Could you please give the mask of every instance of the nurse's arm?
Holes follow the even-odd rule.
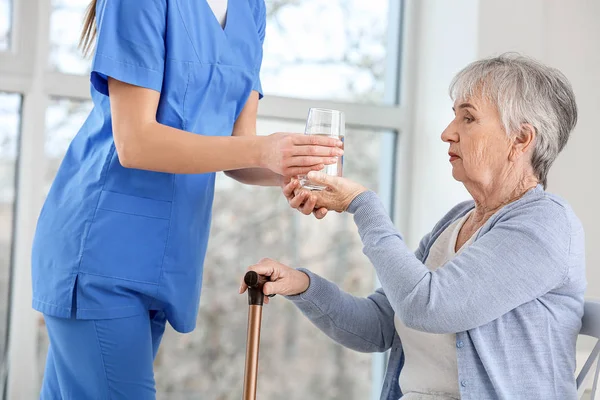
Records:
[[[260,168],[248,168],[236,170],[225,171],[226,175],[242,183],[246,184],[266,186],[282,186],[285,182],[282,176],[275,173],[268,169]],[[238,137],[249,137],[256,136],[256,129],[257,113],[259,98],[258,92],[252,91],[243,109],[235,123],[233,130],[232,135]]]
[[[156,117],[160,96],[157,91],[132,85],[110,78],[108,82],[113,134],[119,161],[124,167],[162,172],[182,174],[195,174],[251,168],[267,168],[281,174],[291,176],[304,173],[325,164],[333,163],[342,143],[332,139],[322,140],[314,136],[279,134],[264,136],[249,135],[237,136],[208,136],[200,135],[167,126],[157,122]]]

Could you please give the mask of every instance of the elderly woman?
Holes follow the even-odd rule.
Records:
[[[575,346],[583,312],[585,283],[584,258],[584,234],[579,220],[564,200],[545,191],[549,168],[566,143],[577,117],[575,98],[567,79],[558,71],[521,56],[505,55],[471,63],[454,78],[450,89],[455,117],[441,135],[448,145],[454,178],[463,183],[474,199],[454,206],[421,241],[414,253],[406,245],[375,193],[347,179],[311,174],[310,179],[326,185],[328,190],[313,193],[298,189],[295,181],[283,189],[291,205],[306,213],[314,211],[319,219],[328,210],[353,213],[365,250],[383,286],[367,298],[358,298],[341,291],[336,285],[305,269],[293,269],[269,259],[249,268],[272,278],[264,287],[265,294],[285,294],[320,329],[342,345],[361,352],[391,352],[381,399],[408,399],[575,399]]]

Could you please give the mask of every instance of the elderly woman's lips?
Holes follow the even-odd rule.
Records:
[[[459,158],[456,154],[452,153],[449,153],[450,158],[449,161],[451,162],[455,160],[459,159]]]

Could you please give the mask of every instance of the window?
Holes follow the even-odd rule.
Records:
[[[263,86],[266,92],[280,96],[376,103],[384,103],[384,88],[386,72],[386,46],[390,14],[390,0],[350,0],[338,1],[316,0],[275,0],[266,2],[268,18],[264,52],[263,74]],[[392,21],[398,21],[395,14]]]
[[[205,265],[200,311],[196,331],[182,336],[169,328],[163,339],[155,364],[155,376],[159,399],[212,398],[239,400],[242,391],[248,308],[246,295],[237,295],[241,278],[247,267],[265,257],[273,258],[294,267],[303,266],[332,280],[345,290],[357,295],[369,295],[374,289],[374,275],[368,259],[362,254],[362,245],[351,215],[331,213],[321,222],[290,209],[279,188],[264,188],[241,185],[219,173],[214,205],[212,230]],[[284,392],[288,400],[313,399],[365,399],[370,397],[372,355],[354,352],[336,344],[316,328],[287,299],[275,297],[264,309],[261,337],[260,369],[257,398],[279,400]],[[394,153],[393,148],[384,146],[392,133],[348,127],[346,136],[345,175],[375,190],[379,190],[382,160]],[[295,132],[304,130],[304,124],[270,119],[260,119],[259,132],[282,130]]]
[[[3,369],[7,332],[10,301],[9,297],[10,293],[9,287],[11,271],[14,211],[16,195],[15,190],[16,184],[15,180],[18,151],[20,118],[20,108],[21,98],[18,94],[0,93],[0,371]]]
[[[90,59],[83,59],[78,48],[79,39],[86,8],[90,4],[90,0],[52,0],[52,8],[50,18],[50,39],[49,60],[50,68],[61,73],[76,74],[85,74],[89,72],[91,64]]]
[[[346,110],[348,120],[344,174],[379,192],[391,206],[396,143],[403,129],[402,108],[397,104],[400,12],[400,0],[304,0],[266,0],[268,21],[261,76],[266,96],[259,109],[258,131],[263,135],[278,131],[303,132],[308,107],[324,107]],[[242,391],[247,319],[247,295],[237,295],[238,284],[247,266],[266,256],[294,266],[306,266],[356,295],[368,295],[376,288],[375,275],[365,256],[351,216],[332,213],[322,222],[290,209],[278,188],[244,186],[218,173],[211,237],[205,265],[203,289],[197,328],[192,334],[181,335],[168,328],[155,364],[158,396],[163,399],[207,398],[238,399]],[[10,114],[19,115],[20,96],[28,100],[23,105],[24,130],[23,153],[40,161],[28,175],[27,193],[16,196],[14,186],[15,158],[0,157],[0,166],[12,165],[10,188],[1,180],[0,194],[11,193],[25,212],[36,213],[36,199],[44,199],[72,138],[76,135],[91,109],[89,78],[90,59],[83,59],[77,47],[84,14],[90,0],[31,0],[33,5],[49,7],[46,21],[42,15],[13,12],[14,0],[0,0],[0,51],[10,48],[12,31],[25,32],[24,38],[46,38],[38,29],[49,29],[46,40],[20,48],[13,54],[15,63],[0,65],[0,91],[22,93],[5,97],[17,100]],[[384,355],[359,354],[340,347],[312,326],[289,301],[278,297],[264,309],[259,384],[260,398],[280,399],[283,391],[289,398],[361,399],[377,397],[383,373]],[[14,354],[27,354],[27,360],[10,370],[12,398],[34,398],[44,370],[48,340],[41,315],[33,313],[35,320],[14,322],[29,332],[15,347]],[[28,265],[16,265],[13,275],[26,282]],[[26,291],[13,291],[21,305],[32,302]],[[12,234],[12,224],[0,226],[0,240]],[[31,217],[22,232],[34,232],[37,216]],[[32,77],[22,65],[49,66],[43,70],[34,67]],[[16,246],[18,259],[26,260],[30,255]],[[11,125],[0,115],[0,133]],[[14,199],[0,203],[12,210]],[[0,286],[0,309],[5,304]],[[0,96],[2,111],[8,103]],[[11,26],[11,12],[16,16]]]
[[[46,133],[44,149],[46,160],[46,164],[44,180],[44,196],[46,195],[55,176],[64,155],[71,141],[78,131],[87,117],[92,108],[93,104],[89,101],[76,100],[56,97],[51,99],[46,115]]]
[[[5,51],[9,49],[11,44],[12,18],[12,0],[0,0],[0,51]]]
[[[262,72],[264,89],[267,93],[280,96],[365,102],[370,103],[383,103],[387,58],[386,46],[389,22],[389,0],[378,0],[370,1],[356,0],[338,1],[308,0],[300,2],[292,0],[266,1],[268,19]],[[71,21],[82,21],[89,0],[52,0],[50,40],[50,67],[62,73],[85,74],[90,70],[90,59],[82,59],[77,47],[81,24]]]

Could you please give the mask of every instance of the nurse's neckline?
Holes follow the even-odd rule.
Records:
[[[210,14],[214,23],[218,28],[221,32],[226,33],[228,29],[231,15],[230,10],[232,7],[230,7],[231,3],[235,0],[226,0],[227,2],[226,12],[224,24],[222,27],[214,12],[208,1],[209,0],[201,0]]]

